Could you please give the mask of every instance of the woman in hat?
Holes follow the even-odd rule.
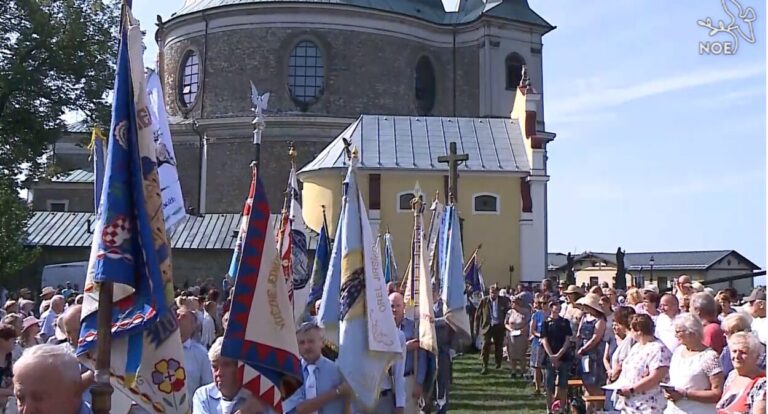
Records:
[[[31,347],[43,343],[39,336],[40,328],[39,324],[39,320],[33,316],[27,316],[23,321],[22,326],[22,330],[21,335],[19,339],[19,343],[24,350]]]
[[[527,351],[529,332],[528,334],[529,324],[531,317],[531,310],[524,302],[522,294],[518,294],[512,297],[512,307],[507,313],[505,319],[505,326],[507,330],[507,353],[511,371],[510,376],[512,378],[522,377],[525,372],[525,358]]]
[[[579,363],[579,374],[583,381],[586,394],[590,396],[604,395],[601,388],[606,382],[606,373],[603,361],[605,343],[604,338],[606,327],[606,317],[598,295],[591,293],[578,300],[576,304],[584,313],[578,328],[576,338],[576,359]],[[596,407],[587,406],[590,412]]]

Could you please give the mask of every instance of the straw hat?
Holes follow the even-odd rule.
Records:
[[[49,286],[47,286],[42,289],[40,296],[41,297],[48,295],[52,295],[56,293],[56,291],[53,287]]]
[[[569,285],[567,289],[562,293],[567,294],[576,294],[582,296],[584,295],[584,294],[583,290],[579,287],[575,285]]]
[[[15,300],[8,300],[4,305],[4,309],[7,310],[12,307],[18,304],[17,303]]]
[[[581,298],[576,301],[576,306],[584,307],[588,307],[598,312],[602,315],[604,315],[604,312],[600,303],[600,297],[596,294],[590,293]]]

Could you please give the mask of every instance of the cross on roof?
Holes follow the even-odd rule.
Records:
[[[451,142],[449,145],[449,154],[438,157],[438,162],[448,164],[449,174],[449,189],[448,202],[458,199],[458,180],[459,176],[458,171],[458,167],[460,163],[469,160],[469,154],[457,154],[457,146],[456,142]]]

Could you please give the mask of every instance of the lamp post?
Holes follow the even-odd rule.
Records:
[[[653,254],[650,258],[649,262],[650,268],[650,282],[653,283],[653,272],[655,261]]]
[[[509,265],[508,269],[509,273],[509,283],[510,289],[512,286],[512,276],[514,271],[514,267],[513,265]]]

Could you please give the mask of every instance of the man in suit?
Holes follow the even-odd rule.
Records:
[[[481,374],[487,374],[487,369],[491,344],[493,342],[496,367],[497,369],[501,368],[504,343],[506,333],[506,329],[504,323],[505,315],[510,308],[511,304],[509,299],[498,295],[498,286],[494,284],[489,287],[489,295],[481,299],[475,314],[475,326],[479,326],[480,332],[483,336],[484,341],[481,353],[483,364]]]

